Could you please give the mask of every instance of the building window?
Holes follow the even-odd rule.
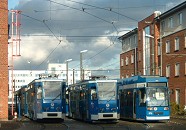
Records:
[[[158,46],[158,56],[162,55],[161,54],[161,44],[160,46],[161,42]]]
[[[179,76],[180,74],[180,64],[178,63],[176,64],[175,65],[175,76]]]
[[[130,75],[126,74],[126,78],[129,78],[129,76]]]
[[[161,31],[164,32],[165,28],[165,21],[162,21],[161,24]]]
[[[166,41],[166,53],[170,53],[170,41]]]
[[[177,36],[175,39],[175,51],[178,51],[179,49],[179,38]]]
[[[186,60],[185,62],[185,76],[186,74]]]
[[[158,67],[158,75],[161,75],[161,67]]]
[[[173,18],[171,16],[168,21],[168,26],[169,28],[173,28]]]
[[[170,77],[170,65],[167,65],[166,68],[166,77]]]
[[[180,102],[180,89],[176,89],[175,92],[176,100],[176,104],[178,104],[179,106]]]
[[[124,59],[122,57],[121,62],[121,66],[125,65],[124,64]]]
[[[139,50],[138,55],[137,59],[138,57],[138,61],[141,61],[141,52]]]
[[[132,54],[131,57],[131,64],[135,63],[134,62],[134,54]]]
[[[51,67],[51,71],[53,75],[54,74],[56,70],[56,68],[55,67]]]
[[[131,38],[129,38],[129,45],[131,45]]]
[[[186,33],[185,35],[185,49],[186,47]]]
[[[178,16],[178,24],[181,25],[183,21],[183,18],[182,13],[179,13]]]
[[[134,40],[135,46],[137,43],[136,34],[135,36],[134,34]]]
[[[128,65],[129,59],[130,58],[126,57],[126,62],[125,60],[126,64],[127,65]]]

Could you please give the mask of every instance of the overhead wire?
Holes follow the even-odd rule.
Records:
[[[50,28],[46,23],[45,20],[40,20],[32,17],[22,13],[20,14],[31,19],[38,21],[38,22],[42,22],[45,26],[53,35],[59,42],[56,47],[52,50],[46,58],[36,67],[34,68],[36,69],[40,67],[52,54],[57,48],[59,45],[59,43],[60,45],[62,40],[60,40]]]
[[[139,21],[135,19],[130,17],[117,12],[112,10],[112,8],[109,9],[105,8],[92,5],[83,3],[81,2],[74,1],[72,0],[68,0],[68,1],[80,4],[92,7],[104,10],[109,11],[114,13],[125,17],[134,21],[138,21],[137,22]]]
[[[116,39],[116,37],[114,41],[112,41],[112,44],[111,44],[97,53],[91,57],[86,60],[87,61],[82,63],[87,64],[89,60],[93,59],[93,58],[102,53],[109,48],[114,45],[114,43]],[[78,66],[80,66],[80,64],[79,64],[75,66],[74,67],[74,68]]]
[[[75,10],[77,10],[85,13],[96,18],[101,20],[112,25],[116,30],[118,32],[117,28],[115,27],[113,22],[108,21],[102,18],[90,13],[86,11],[85,10],[84,8],[80,9],[70,6],[57,2],[56,2],[52,0],[47,0],[45,1],[49,1],[56,4],[61,5],[66,7],[71,8]]]
[[[58,4],[71,8],[77,10],[82,11],[88,14],[101,20],[110,24],[112,24],[116,31],[118,32],[116,26],[115,28],[114,22],[111,22],[101,18],[97,16],[85,11],[84,9],[82,10],[72,7],[71,7],[67,5],[62,4],[51,0],[46,0],[57,4]],[[22,14],[27,17],[35,20],[41,22],[45,23],[44,24],[56,38],[59,42],[59,43],[55,48],[55,49],[51,51],[51,52],[43,62],[41,62],[39,66],[42,64],[43,64],[43,63],[55,50],[61,42],[57,36],[55,34],[46,23],[45,20],[42,21],[35,18],[31,17],[27,15],[26,15]],[[105,50],[109,48],[110,46],[106,48],[101,51],[97,54],[91,57],[90,59],[91,59],[101,53]]]

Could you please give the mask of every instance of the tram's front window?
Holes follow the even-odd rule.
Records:
[[[59,81],[45,81],[43,84],[43,93],[44,99],[60,99],[61,91],[61,82]]]
[[[116,83],[114,82],[98,82],[98,96],[99,100],[109,100],[117,98],[116,97]]]
[[[147,100],[146,98],[147,102],[147,106],[167,106],[168,104],[168,100],[169,102],[168,97],[168,93],[166,88],[161,87],[157,88],[153,88],[149,87],[148,89],[147,87]]]

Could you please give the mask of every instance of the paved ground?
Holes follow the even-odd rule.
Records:
[[[24,118],[19,118],[15,120],[16,119],[5,121],[0,121],[0,130],[15,130],[19,128],[20,126],[21,128],[21,123],[25,122],[29,120],[28,118],[22,117]],[[169,121],[175,121],[175,119],[183,120],[183,122],[186,122],[186,115],[184,116],[175,116],[171,117],[171,120]]]

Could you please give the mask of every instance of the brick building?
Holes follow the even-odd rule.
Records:
[[[137,63],[136,61],[137,67],[137,73],[130,69],[134,66],[126,67],[128,70],[122,71],[123,67],[122,59],[125,59],[133,50],[133,48],[127,51],[123,51],[120,55],[120,78],[124,78],[128,76],[128,72],[140,75],[154,75],[167,76],[169,83],[169,87],[171,91],[170,98],[171,96],[171,102],[175,102],[180,105],[186,106],[186,18],[186,2],[183,2],[177,6],[167,11],[162,14],[158,11],[156,11],[151,15],[147,17],[138,23],[138,28],[137,35],[138,33],[137,56],[136,54]],[[118,38],[122,40],[122,47],[125,43],[124,41],[130,37],[128,33]]]
[[[160,43],[162,43],[162,75],[167,77],[169,80],[169,87],[171,91],[171,102],[176,102],[176,104],[186,105],[186,18],[186,1],[160,15],[156,20],[160,22]]]
[[[119,38],[122,42],[122,53],[120,55],[120,78],[130,77],[130,76],[138,74],[137,73],[137,49],[138,41],[137,43],[138,36],[138,32],[136,27],[135,29],[122,36]]]
[[[2,0],[0,3],[0,36],[0,69],[0,120],[7,120],[8,118],[8,0]]]

